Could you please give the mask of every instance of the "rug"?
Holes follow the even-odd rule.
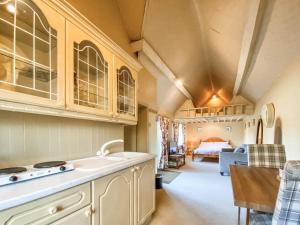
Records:
[[[159,170],[158,173],[163,175],[163,183],[168,184],[170,184],[175,178],[181,174],[181,172],[172,171],[168,170]]]

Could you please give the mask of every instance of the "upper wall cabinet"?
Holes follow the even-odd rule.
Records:
[[[96,27],[65,1],[33,0],[0,0],[0,109],[43,114],[130,124],[136,124],[137,118],[137,71],[141,66],[137,62]]]
[[[6,100],[43,106],[52,107],[64,107],[65,65],[65,18],[58,13],[42,1],[15,0],[0,1],[0,98]]]
[[[67,63],[66,67],[67,79],[67,108],[74,111],[78,111],[86,113],[90,113],[98,115],[106,115],[108,116],[112,114],[112,63],[113,55],[91,36],[74,25],[70,22],[67,21],[67,39],[66,54]]]
[[[123,61],[116,57],[115,58],[114,62],[115,74],[115,102],[114,100],[115,106],[115,115],[118,117],[123,119],[137,121],[137,73],[131,68],[126,65]]]

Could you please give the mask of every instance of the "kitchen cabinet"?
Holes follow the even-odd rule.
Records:
[[[154,160],[152,160],[138,165],[129,169],[124,170],[97,180],[92,182],[94,214],[93,215],[93,225],[109,225],[113,224],[132,225],[143,225],[155,210],[155,170],[154,166],[155,166]]]
[[[34,0],[9,0],[0,4],[0,109],[68,117],[128,124],[136,124],[137,118],[137,71],[142,68],[139,63],[113,42],[100,30],[66,2],[62,1]]]
[[[71,214],[53,223],[50,224],[52,225],[91,225],[91,214],[92,216],[91,208],[92,207],[88,206]]]
[[[135,221],[136,221],[135,225],[141,225],[145,223],[155,210],[155,182],[154,184],[155,178],[155,165],[154,160],[153,160],[140,164],[135,167]]]
[[[130,168],[110,175],[99,179],[92,182],[94,214],[92,220],[94,225],[110,225],[115,224],[130,225],[134,225],[134,214],[133,210],[134,190],[134,169]]]
[[[0,99],[29,104],[58,108],[63,108],[65,99],[64,91],[65,83],[65,18],[42,1],[33,1],[17,0],[15,1],[6,1],[0,4]]]
[[[79,221],[90,221],[90,215],[86,216],[88,208],[91,202],[90,183],[87,183],[50,196],[13,208],[0,212],[0,224],[19,225],[30,224],[39,225],[43,225],[50,224],[58,220],[63,219],[57,224],[62,225],[68,225],[73,223],[62,222],[65,221],[75,221],[75,218],[78,218],[78,223],[73,224],[80,225],[86,225],[90,223],[79,223]],[[78,210],[82,209],[84,208],[83,212]],[[71,217],[65,217],[69,215]]]
[[[40,225],[100,225],[110,225],[114,224],[125,225],[142,225],[146,223],[151,216],[155,209],[155,188],[154,184],[155,178],[155,166],[154,159],[123,170],[122,170],[89,182],[49,196],[12,208],[6,210],[0,211],[0,224],[19,225],[29,224]]]
[[[115,70],[114,73],[114,85],[115,83],[114,90],[114,113],[117,118],[125,119],[126,120],[137,121],[137,72],[132,68],[126,65],[122,60],[115,56],[114,62],[114,66]]]
[[[112,75],[113,55],[91,35],[82,30],[71,22],[67,21],[66,25],[67,31],[66,61],[67,61],[66,69],[67,79],[67,108],[71,110],[99,115],[109,116],[112,115]]]

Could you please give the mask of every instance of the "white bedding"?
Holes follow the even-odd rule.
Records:
[[[194,154],[217,154],[224,148],[232,148],[232,146],[226,142],[202,142],[199,146],[199,147],[194,150]]]

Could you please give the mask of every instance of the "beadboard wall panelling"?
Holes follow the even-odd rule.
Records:
[[[52,160],[68,160],[91,156],[95,156],[96,152],[104,142],[114,139],[124,138],[124,130],[123,125],[92,121],[65,118],[39,115],[4,111],[0,111],[0,167],[32,164],[38,162]],[[112,148],[111,151],[123,151],[123,145],[119,145]]]

